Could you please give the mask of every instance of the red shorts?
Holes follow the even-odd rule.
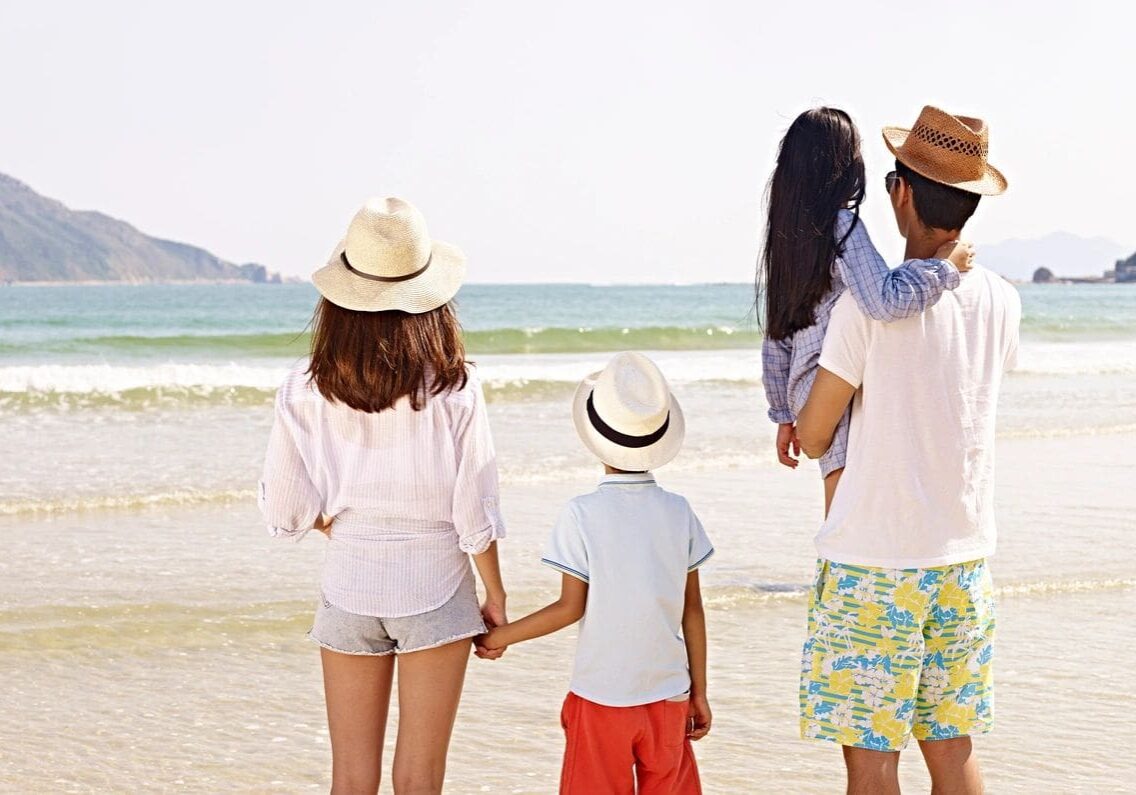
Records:
[[[561,721],[567,737],[559,791],[563,795],[669,795],[701,795],[702,790],[694,756],[688,736],[688,701],[661,701],[632,707],[611,707],[597,704],[569,692],[562,709]]]

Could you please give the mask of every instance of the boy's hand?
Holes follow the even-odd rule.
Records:
[[[707,735],[710,730],[712,721],[712,715],[706,696],[696,696],[692,695],[689,700],[688,725],[688,737],[693,741],[699,740]]]
[[[508,623],[505,606],[505,596],[498,597],[487,597],[481,608],[482,619],[489,629],[487,633],[477,636],[474,641],[476,647],[475,653],[479,658],[494,660],[499,658],[504,654],[506,646],[494,646],[489,640],[493,633],[493,629]]]
[[[945,242],[936,252],[935,258],[949,260],[961,274],[971,270],[975,250],[973,244],[968,241],[956,241]]]
[[[479,658],[493,660],[500,658],[504,653],[507,647],[497,645],[493,637],[493,629],[491,628],[487,633],[474,637],[475,655]]]
[[[778,426],[776,441],[776,447],[778,455],[778,459],[781,464],[794,469],[799,466],[800,445],[797,438],[795,423],[783,423]],[[789,454],[792,448],[792,455]]]

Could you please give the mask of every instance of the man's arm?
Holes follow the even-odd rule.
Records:
[[[856,392],[856,387],[822,367],[818,367],[816,378],[808,399],[798,418],[797,434],[801,448],[810,459],[820,458],[829,448],[836,428]]]

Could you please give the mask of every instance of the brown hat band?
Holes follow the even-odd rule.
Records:
[[[342,251],[340,256],[343,263],[347,270],[353,274],[362,278],[374,281],[390,283],[406,281],[421,275],[430,267],[432,256],[428,257],[426,264],[421,268],[408,274],[390,277],[374,275],[362,272],[353,267],[350,263],[346,255],[346,251]]]

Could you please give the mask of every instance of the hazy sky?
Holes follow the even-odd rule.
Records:
[[[369,195],[402,195],[422,208],[434,236],[465,248],[474,281],[749,281],[759,240],[760,202],[778,140],[795,114],[820,102],[847,108],[863,131],[870,189],[865,215],[875,239],[890,258],[902,253],[881,184],[891,162],[878,133],[884,123],[911,125],[923,103],[989,120],[992,161],[1009,176],[1010,192],[983,202],[969,232],[980,243],[1063,230],[1136,246],[1136,96],[1131,14],[1119,3],[619,2],[196,2],[0,3],[0,169],[74,208],[106,211],[152,234],[202,245],[227,260],[261,262],[286,274],[305,275],[324,261],[358,205]]]

